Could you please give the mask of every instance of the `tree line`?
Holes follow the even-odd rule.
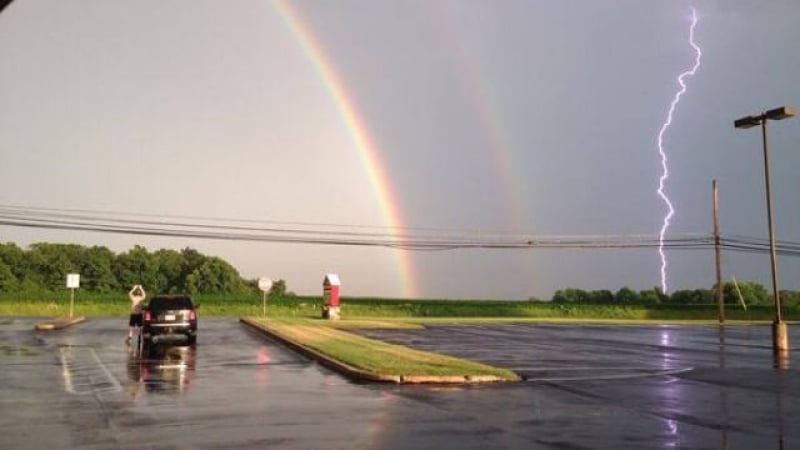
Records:
[[[717,303],[717,284],[710,289],[692,289],[678,290],[670,294],[663,293],[660,288],[656,287],[646,290],[636,291],[627,287],[622,288],[615,292],[607,290],[586,290],[571,288],[556,291],[551,300],[556,303],[601,304],[634,305],[656,305],[660,304],[683,305],[708,305]],[[746,306],[755,305],[772,305],[774,301],[772,296],[762,284],[750,281],[740,281],[735,283],[730,281],[723,283],[723,300],[726,305],[742,304]],[[780,294],[783,306],[795,307],[800,305],[800,292],[781,289]]]
[[[232,265],[218,257],[208,256],[188,247],[179,251],[162,249],[150,252],[144,247],[138,245],[125,252],[116,253],[103,246],[84,246],[73,244],[35,243],[24,249],[13,243],[0,244],[0,292],[50,292],[65,289],[66,273],[79,273],[81,289],[100,293],[126,291],[134,284],[140,284],[154,293],[223,294],[247,294],[258,292],[257,281],[244,279]],[[286,295],[286,285],[285,280],[277,280],[272,287],[271,295]]]
[[[0,292],[23,293],[52,292],[65,289],[66,273],[77,273],[81,274],[81,289],[101,293],[127,291],[133,284],[142,284],[149,291],[156,293],[218,294],[243,295],[258,293],[257,280],[243,278],[231,264],[218,257],[205,255],[189,247],[179,250],[160,249],[152,252],[138,245],[123,253],[116,253],[103,246],[83,246],[75,244],[35,243],[24,249],[13,243],[0,244]],[[636,305],[707,305],[716,303],[716,285],[710,289],[678,290],[670,294],[662,293],[659,287],[638,291],[624,287],[615,292],[608,290],[587,290],[568,288],[556,291],[550,301],[557,303]],[[741,281],[737,284],[730,282],[723,283],[723,296],[725,304],[772,305],[774,299],[764,286],[755,282]],[[800,291],[781,291],[782,303],[789,307],[800,307]],[[294,295],[287,291],[285,280],[276,280],[269,294],[275,296]]]

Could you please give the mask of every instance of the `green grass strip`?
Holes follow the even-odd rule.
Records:
[[[404,318],[400,319],[394,318],[345,318],[340,320],[333,320],[315,321],[320,323],[320,325],[343,330],[354,329],[425,329],[424,325],[420,323],[416,323],[414,319]]]
[[[458,358],[413,349],[352,334],[330,326],[334,322],[317,319],[287,318],[249,318],[262,328],[296,345],[311,349],[334,361],[359,370],[386,378],[391,377],[401,377],[405,380],[423,379],[428,382],[452,382],[452,377],[459,377],[465,380],[518,381],[520,377],[512,371]]]

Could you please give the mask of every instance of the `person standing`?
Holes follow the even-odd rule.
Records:
[[[127,339],[129,343],[133,336],[134,328],[141,328],[143,323],[142,311],[143,303],[146,297],[146,294],[142,286],[137,284],[129,291],[129,298],[131,302],[131,312],[129,320],[129,333]]]

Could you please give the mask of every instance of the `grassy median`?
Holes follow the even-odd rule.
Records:
[[[386,381],[421,382],[519,381],[519,376],[511,371],[449,356],[417,350],[356,335],[339,329],[343,322],[335,323],[318,319],[286,318],[249,318],[250,323],[273,335],[294,345],[309,349],[315,353],[346,368],[356,369],[352,372],[365,374],[367,379],[381,379]],[[366,320],[359,324],[355,322],[345,326],[372,326]]]

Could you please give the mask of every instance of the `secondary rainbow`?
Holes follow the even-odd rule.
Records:
[[[467,45],[469,41],[462,31],[463,27],[456,22],[457,13],[448,9],[447,3],[431,2],[426,7],[435,23],[435,30],[447,46],[448,54],[456,67],[454,79],[474,115],[484,140],[485,147],[493,163],[495,175],[493,180],[499,180],[507,209],[512,215],[512,224],[518,231],[525,230],[524,204],[521,197],[523,177],[515,168],[511,151],[512,143],[505,127],[501,109],[497,103],[495,96],[491,95],[490,83],[484,75],[484,71],[480,70],[479,58],[475,51]]]
[[[365,122],[346,90],[344,84],[309,26],[303,19],[302,15],[287,1],[276,0],[271,2],[279,15],[286,23],[316,70],[334,102],[345,127],[348,131],[359,153],[361,161],[375,192],[385,220],[395,233],[403,227],[397,205],[397,201],[379,157],[379,152],[369,133]],[[405,297],[412,298],[417,297],[416,286],[411,256],[408,251],[396,250],[397,260]]]

